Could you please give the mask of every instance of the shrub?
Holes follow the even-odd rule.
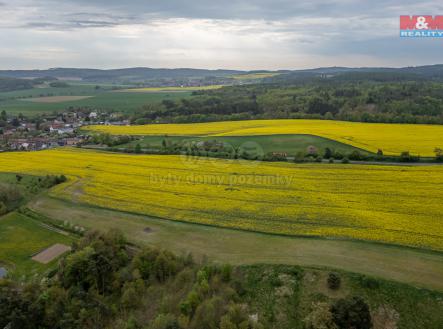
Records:
[[[364,300],[360,297],[351,297],[353,298],[341,299],[337,300],[331,307],[331,311],[333,318],[334,323],[338,326],[339,329],[349,329],[353,328],[366,329],[372,329],[372,322],[369,307]]]
[[[375,279],[370,277],[364,276],[362,276],[360,280],[360,283],[362,287],[371,289],[375,289],[379,287],[379,282]]]
[[[337,328],[333,320],[329,305],[326,303],[317,303],[312,305],[312,312],[303,320],[306,329],[335,329]]]
[[[339,288],[341,284],[341,279],[338,273],[332,272],[328,275],[327,283],[329,288],[335,290],[339,289]]]
[[[356,150],[351,153],[350,153],[348,157],[350,160],[359,161],[363,160],[363,156],[361,155],[359,151]]]
[[[343,154],[342,154],[339,152],[335,152],[333,156],[334,159],[341,160],[344,158]]]
[[[403,162],[416,162],[420,160],[419,156],[412,156],[409,151],[405,151],[400,154],[400,161]]]
[[[435,153],[435,157],[437,162],[443,162],[443,149],[439,148],[435,148],[434,153]]]
[[[348,164],[349,163],[349,159],[346,157],[344,157],[341,162],[344,164]]]
[[[179,329],[179,326],[176,317],[172,314],[159,314],[155,319],[150,327],[152,329]]]
[[[298,154],[295,155],[294,162],[296,163],[300,163],[304,162],[305,158],[305,156],[304,152],[300,152],[302,151],[296,153]]]
[[[226,264],[222,266],[221,273],[221,277],[224,282],[229,282],[231,280],[232,272],[232,266],[228,264]]]
[[[329,159],[333,157],[333,153],[330,148],[327,147],[325,150],[323,158],[324,157],[325,159]]]

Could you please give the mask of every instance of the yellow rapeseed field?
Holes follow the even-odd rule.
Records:
[[[51,189],[51,195],[78,202],[169,219],[234,228],[282,234],[368,240],[443,251],[443,166],[367,166],[363,165],[319,164],[259,163],[254,165],[250,162],[204,158],[200,159],[176,156],[138,155],[116,154],[70,148],[38,152],[17,152],[0,154],[0,171],[36,174],[65,174],[70,178],[68,182]]]
[[[248,80],[261,79],[268,78],[280,75],[282,73],[264,72],[262,73],[258,73],[242,74],[230,76],[234,79],[239,80]]]
[[[260,135],[289,134],[309,134],[328,138],[373,152],[381,148],[386,155],[398,155],[404,151],[408,151],[415,155],[428,156],[434,156],[435,147],[443,148],[443,125],[384,124],[374,123],[360,123],[324,120],[291,120],[259,120],[219,122],[184,124],[164,124],[133,126],[88,126],[87,130],[117,134],[144,135],[181,135],[204,136],[237,136]]]

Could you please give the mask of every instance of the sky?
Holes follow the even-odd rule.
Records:
[[[443,14],[443,1],[338,0],[334,1],[314,0],[308,1],[286,0],[237,0],[230,1],[216,0],[34,0],[0,0],[0,69],[43,69],[56,67],[111,68],[136,67],[172,68],[189,67],[196,68],[257,70],[298,69],[331,66],[365,67],[374,66],[399,67],[443,63],[443,38],[399,38],[399,15]]]

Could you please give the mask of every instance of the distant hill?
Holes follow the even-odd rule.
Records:
[[[286,70],[274,71],[257,70],[253,71],[229,70],[212,70],[187,68],[167,69],[159,69],[142,67],[115,69],[104,70],[98,69],[76,68],[55,68],[44,70],[0,70],[0,77],[14,78],[18,79],[43,78],[73,79],[88,82],[110,82],[141,83],[156,80],[157,82],[163,79],[166,81],[176,80],[180,82],[195,79],[205,80],[212,79],[227,79],[234,75],[274,72],[282,73],[274,77],[264,79],[265,82],[282,82],[302,79],[307,78],[324,77],[354,80],[366,80],[364,79],[387,81],[430,79],[443,81],[443,64],[434,65],[398,68],[376,67],[348,68],[350,67],[328,67],[290,71]]]
[[[105,82],[106,81],[127,81],[136,82],[154,79],[174,79],[193,78],[216,77],[225,77],[231,75],[246,73],[246,72],[234,70],[215,70],[193,69],[184,68],[174,69],[158,69],[139,67],[137,68],[130,68],[103,70],[95,69],[60,68],[44,70],[6,70],[0,71],[0,76],[15,78],[29,78],[54,77],[62,79],[77,79],[85,81]]]
[[[434,65],[398,68],[378,67],[365,67],[359,68],[337,67],[329,67],[301,70],[296,70],[271,78],[267,79],[267,82],[288,82],[321,77],[322,78],[330,78],[334,80],[347,81],[360,81],[364,80],[381,81],[408,81],[412,80],[416,81],[427,80],[432,80],[443,81],[443,64]]]

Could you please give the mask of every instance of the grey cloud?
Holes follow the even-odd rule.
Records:
[[[443,12],[443,5],[433,0],[337,0],[333,2],[324,0],[203,0],[16,0],[7,2],[0,0],[0,12],[5,13],[4,18],[0,23],[0,37],[4,46],[0,48],[0,65],[9,66],[15,62],[17,66],[37,67],[68,66],[98,66],[105,67],[128,66],[186,66],[257,68],[288,68],[346,64],[349,59],[361,66],[370,65],[366,60],[387,65],[423,63],[435,63],[439,61],[441,42],[437,40],[398,40],[398,16],[402,14],[439,13]]]
[[[107,10],[113,10],[140,15],[146,14],[151,15],[160,15],[166,17],[223,19],[256,19],[275,20],[301,16],[320,17],[324,16],[335,17],[345,17],[365,13],[375,13],[383,16],[388,15],[398,10],[409,10],[417,6],[434,10],[439,6],[432,0],[418,2],[413,0],[405,0],[401,2],[401,7],[398,0],[391,0],[385,1],[381,0],[365,1],[338,0],[334,1],[320,0],[303,1],[289,0],[239,0],[225,1],[195,0],[191,1],[179,0],[148,1],[144,0],[131,0],[123,2],[119,0],[64,0],[65,3],[73,3],[79,5],[95,6]]]

